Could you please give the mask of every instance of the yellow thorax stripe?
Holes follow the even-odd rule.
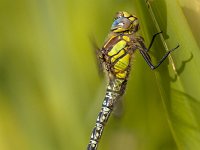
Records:
[[[126,46],[126,41],[124,40],[122,40],[120,41],[114,45],[114,47],[110,50],[111,51],[107,53],[109,54],[107,55],[112,56],[116,54]]]
[[[121,50],[118,54],[114,55],[111,59],[111,62],[113,62],[125,53],[125,50]]]
[[[126,43],[131,40],[130,39],[128,36],[123,36],[123,38],[122,36],[123,40],[121,40],[117,43],[116,43],[114,47],[113,45],[113,47],[110,51],[109,53],[108,51],[108,55],[110,56],[117,55],[115,54],[119,53],[119,51],[126,47]]]

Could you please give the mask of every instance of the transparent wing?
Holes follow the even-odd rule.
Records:
[[[92,44],[92,46],[93,52],[96,58],[96,62],[98,67],[98,72],[100,76],[103,76],[103,69],[104,71],[103,63],[103,59],[102,61],[103,56],[101,52],[101,49],[98,47],[94,37],[92,37],[94,36],[90,37],[90,41]]]

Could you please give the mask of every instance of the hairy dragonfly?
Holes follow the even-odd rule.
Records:
[[[144,45],[144,39],[137,33],[139,29],[139,25],[138,18],[135,16],[123,11],[119,11],[115,17],[106,41],[101,49],[97,49],[96,53],[100,63],[104,68],[107,73],[108,79],[108,83],[106,92],[104,100],[100,111],[97,118],[96,123],[91,135],[87,150],[96,150],[100,139],[102,135],[104,128],[115,105],[123,95],[125,91],[127,82],[131,67],[131,63],[134,53],[137,49],[141,53],[144,59],[151,69],[155,69],[160,66],[161,63],[167,58],[170,53],[179,47],[179,45],[172,49],[167,52],[158,63],[157,65],[153,65],[150,57],[148,53],[153,43],[155,38],[160,32],[154,35],[150,44],[148,48]]]

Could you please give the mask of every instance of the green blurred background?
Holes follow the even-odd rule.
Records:
[[[106,85],[105,79],[99,77],[95,58],[89,38],[92,34],[95,38],[99,46],[102,45],[112,23],[114,14],[120,10],[125,10],[137,15],[140,20],[141,17],[141,28],[145,29],[140,33],[147,38],[145,42],[149,43],[152,35],[157,32],[152,22],[144,1],[138,0],[103,0],[99,1],[87,0],[12,0],[1,0],[0,3],[0,150],[82,150],[86,149],[89,138],[104,96]],[[154,72],[150,70],[140,55],[136,51],[136,56],[131,73],[121,112],[112,116],[107,125],[102,139],[100,143],[99,150],[172,150],[177,148],[168,125],[164,109],[156,82],[157,80]],[[166,17],[167,6],[164,6],[160,15]],[[172,40],[170,47],[176,46],[178,40]],[[164,54],[165,50],[162,50],[158,57]],[[167,26],[163,26],[163,30],[167,30]],[[166,68],[167,62],[161,67]],[[143,19],[142,14],[148,16]],[[178,51],[174,56],[179,56]],[[157,45],[160,41],[158,38]],[[165,19],[161,20],[165,23]]]

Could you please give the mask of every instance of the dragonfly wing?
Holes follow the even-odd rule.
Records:
[[[122,97],[121,96],[115,105],[113,112],[113,115],[117,118],[121,118],[124,112],[124,108],[122,107],[124,107],[123,103],[123,99],[125,98]]]
[[[93,52],[96,58],[96,62],[98,67],[98,72],[100,76],[103,76],[103,69],[104,71],[103,63],[103,59],[102,61],[103,56],[101,52],[101,50],[97,45],[96,41],[95,41],[94,37],[92,38],[90,38],[90,40],[92,44],[92,46]]]

